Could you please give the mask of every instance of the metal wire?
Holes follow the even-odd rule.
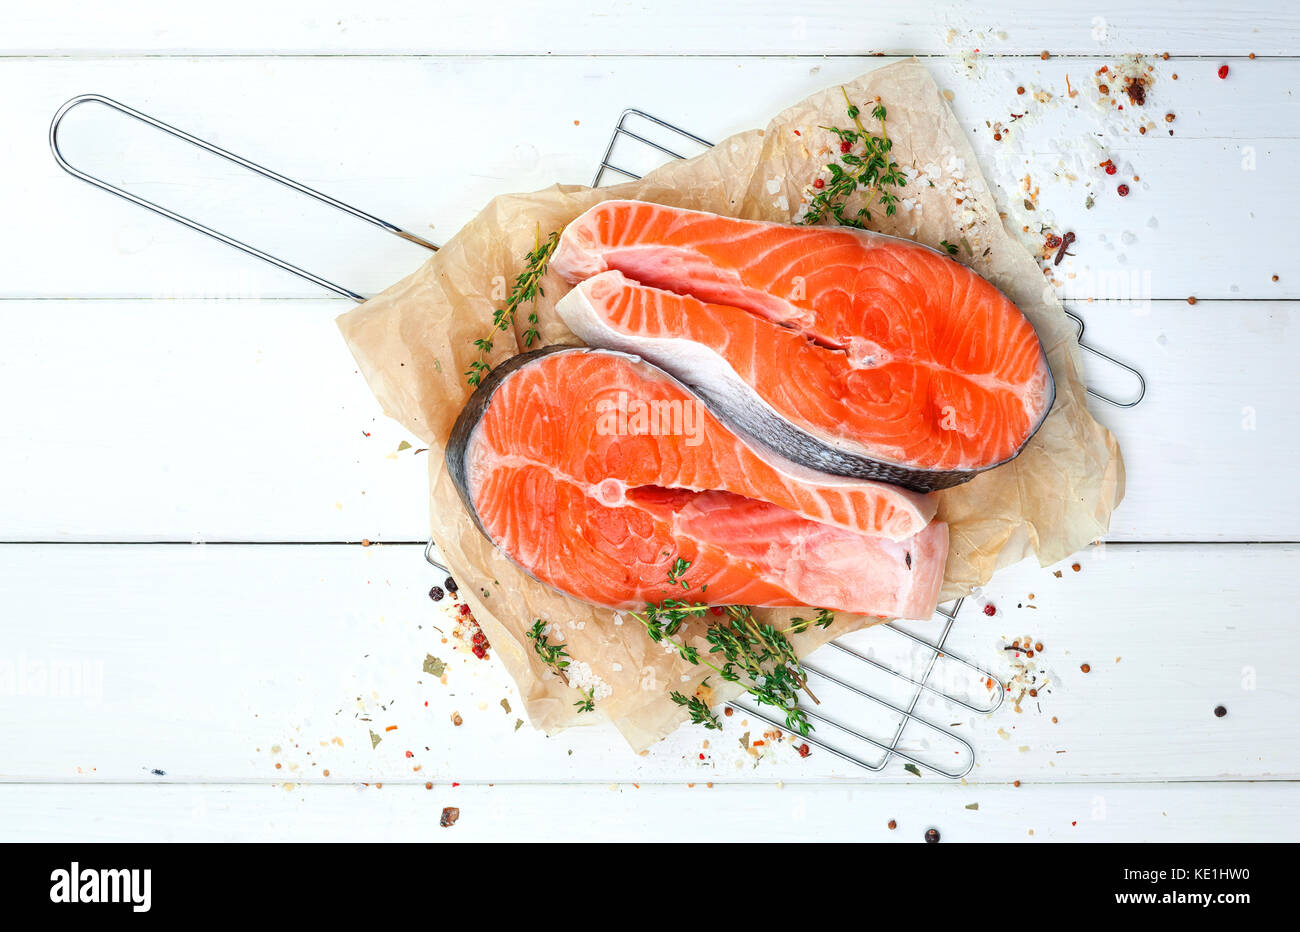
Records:
[[[713,148],[713,143],[638,109],[630,108],[623,111],[609,140],[592,183],[591,188],[599,187],[606,171],[613,171],[627,178],[635,180],[641,176],[627,169],[615,165],[609,162],[620,136],[625,136],[636,142],[641,143],[675,159],[686,159],[686,156],[626,128],[626,123],[630,117],[636,117],[667,130],[677,136],[695,143],[706,148]]]
[[[659,118],[638,109],[629,108],[621,114],[607,145],[592,183],[592,187],[599,187],[606,171],[613,171],[629,179],[638,179],[642,176],[610,162],[617,143],[622,136],[650,147],[673,158],[682,159],[687,157],[659,143],[650,140],[625,127],[629,117],[641,118],[682,138],[708,148],[712,147],[713,143]],[[1105,352],[1083,342],[1084,322],[1079,316],[1067,309],[1066,313],[1077,326],[1077,340],[1081,350],[1108,362],[1130,374],[1137,382],[1137,394],[1129,400],[1120,400],[1092,388],[1087,388],[1087,393],[1101,401],[1120,408],[1129,408],[1138,404],[1144,397],[1146,390],[1146,382],[1140,371]]]
[[[49,130],[49,143],[55,159],[65,171],[87,183],[167,218],[342,296],[360,302],[367,300],[364,296],[194,220],[125,190],[77,168],[69,163],[61,151],[58,136],[62,121],[71,110],[85,103],[98,103],[310,197],[353,216],[396,236],[434,251],[438,246],[393,224],[336,199],[105,96],[97,94],[83,94],[68,100],[54,115]]]

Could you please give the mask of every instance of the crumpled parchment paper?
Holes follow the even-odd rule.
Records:
[[[765,129],[736,134],[695,159],[669,163],[639,181],[600,189],[558,185],[535,193],[498,196],[416,272],[339,319],[339,327],[382,408],[430,447],[431,533],[496,653],[518,685],[531,724],[548,732],[590,722],[610,720],[638,751],[664,736],[686,719],[668,692],[692,693],[708,673],[649,640],[637,619],[574,600],[532,579],[484,539],[464,509],[446,471],[442,454],[450,428],[470,393],[463,374],[477,353],[472,341],[490,333],[492,317],[534,243],[604,198],[630,198],[748,218],[788,222],[796,215],[808,184],[839,151],[834,137],[818,126],[849,126],[842,91],[835,85],[779,113]],[[1117,442],[1087,411],[1075,330],[1032,256],[1005,230],[990,191],[963,132],[924,66],[914,60],[879,68],[843,86],[867,116],[876,97],[885,104],[894,157],[909,177],[896,217],[873,210],[872,228],[935,246],[944,241],[964,244],[957,257],[1006,293],[1032,321],[1047,351],[1057,386],[1056,406],[1019,458],[943,493],[937,518],[950,524],[951,544],[942,597],[955,598],[986,582],[998,568],[1034,554],[1043,565],[1060,560],[1102,536],[1124,492],[1124,469]],[[567,687],[539,660],[524,633],[538,617],[553,625],[551,643],[565,642],[573,661]],[[569,286],[548,273],[538,310],[542,343],[578,343],[553,310]],[[831,638],[879,620],[841,614],[829,630],[814,629],[792,638],[801,656]],[[522,350],[523,314],[514,335],[496,335],[493,364]],[[578,713],[576,687],[595,688],[597,713]],[[735,693],[715,678],[700,693],[715,703]],[[764,609],[761,613],[778,621],[800,614],[798,610]],[[698,629],[686,628],[687,639],[702,645]]]

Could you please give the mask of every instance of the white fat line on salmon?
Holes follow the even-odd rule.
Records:
[[[688,447],[698,446],[703,440],[703,405],[695,399],[657,399],[648,401],[630,397],[626,391],[620,391],[615,399],[603,398],[596,403],[597,418],[596,433],[602,436],[684,436]]]
[[[618,479],[606,478],[595,484],[585,483],[563,471],[555,464],[516,454],[499,454],[493,458],[491,469],[513,469],[532,468],[546,472],[559,484],[565,484],[578,488],[588,497],[608,507],[618,507],[627,503],[628,484]],[[478,487],[480,478],[490,470],[475,462],[470,469],[470,488]],[[695,488],[688,491],[700,491]]]

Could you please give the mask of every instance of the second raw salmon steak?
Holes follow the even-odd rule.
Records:
[[[536,579],[591,603],[632,609],[670,597],[718,605],[810,606],[890,617],[929,618],[935,609],[948,551],[947,524],[933,521],[935,498],[875,482],[824,475],[753,447],[718,420],[685,385],[649,363],[616,351],[553,347],[510,358],[484,379],[455,423],[447,449],[448,469],[468,509],[487,538]],[[678,559],[689,562],[688,589],[669,581]]]
[[[788,458],[824,472],[896,483],[921,492],[951,487],[1017,456],[1047,416],[1055,395],[1051,372],[1033,327],[1014,304],[980,276],[935,250],[902,239],[859,230],[748,221],[642,202],[601,202],[568,224],[549,266],[576,286],[557,306],[567,326],[587,343],[639,354],[690,385],[734,428]]]

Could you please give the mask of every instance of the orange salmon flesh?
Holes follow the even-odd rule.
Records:
[[[988,282],[945,255],[903,239],[844,228],[810,227],[748,221],[634,201],[607,201],[588,210],[565,229],[549,267],[578,286],[559,303],[565,322],[584,342],[640,354],[697,389],[734,421],[761,435],[762,427],[729,415],[761,406],[768,415],[830,451],[826,460],[808,459],[810,466],[842,474],[887,478],[921,490],[946,487],[1015,457],[1043,421],[1055,397],[1051,373],[1034,329],[1016,306]],[[894,468],[881,474],[838,466],[859,460]],[[799,458],[799,453],[777,446],[786,457]]]
[[[884,484],[820,474],[752,447],[715,417],[686,386],[647,362],[617,352],[556,347],[512,358],[493,372],[458,420],[448,452],[452,475],[482,530],[509,557],[538,580],[594,604],[633,609],[669,597],[720,605],[806,605],[888,617],[928,618],[935,608],[948,548],[947,525],[934,521],[935,499]],[[691,563],[682,587],[668,585],[669,572],[679,558]]]

